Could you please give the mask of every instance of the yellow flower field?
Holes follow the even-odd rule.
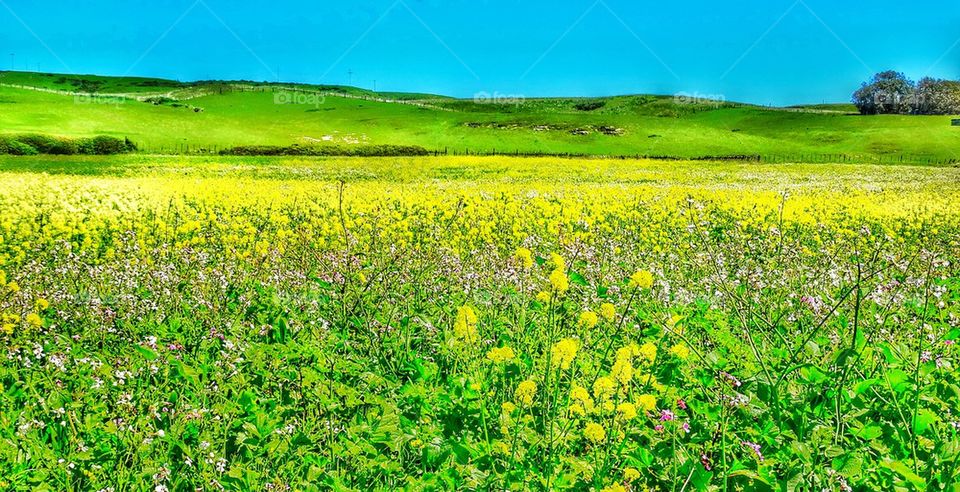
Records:
[[[124,482],[180,490],[704,490],[797,488],[835,490],[940,488],[960,480],[955,343],[960,336],[960,168],[492,158],[268,159],[95,158],[0,160],[0,333],[4,354],[0,367],[0,489],[105,490]]]

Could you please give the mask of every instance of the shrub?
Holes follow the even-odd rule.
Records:
[[[606,105],[606,101],[584,101],[586,102],[581,102],[575,105],[574,108],[579,111],[585,111],[583,112],[593,111],[602,108]]]
[[[101,136],[90,138],[73,139],[39,134],[28,134],[0,137],[0,154],[19,155],[35,155],[39,154],[60,155],[107,155],[125,153],[137,150],[137,146],[128,139],[121,140],[115,137]]]
[[[60,155],[73,155],[78,153],[78,144],[73,140],[46,135],[34,134],[17,136],[16,140],[35,149],[37,153],[43,154]]]
[[[245,156],[339,156],[372,157],[423,156],[430,154],[425,148],[417,146],[383,145],[369,145],[352,147],[332,146],[307,146],[293,145],[288,147],[276,146],[238,146],[220,151],[220,155]]]
[[[15,140],[11,140],[7,146],[7,153],[11,155],[26,156],[31,155],[35,155],[39,154],[38,150],[28,144]]]

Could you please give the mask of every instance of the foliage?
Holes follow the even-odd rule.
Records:
[[[276,104],[277,92],[285,89],[271,84],[251,85],[218,82],[146,86],[136,79],[104,77],[99,97],[75,97],[46,90],[71,91],[72,85],[55,85],[56,77],[8,71],[0,81],[0,127],[6,133],[40,133],[82,138],[100,134],[131,137],[145,153],[179,152],[184,146],[211,151],[238,146],[391,145],[400,144],[453,152],[537,153],[618,156],[671,156],[690,159],[703,156],[758,155],[781,162],[778,156],[845,154],[851,162],[888,162],[898,154],[918,157],[914,161],[955,159],[960,137],[947,118],[917,118],[906,115],[885,115],[880,118],[851,118],[852,104],[796,108],[770,108],[702,100],[698,97],[626,96],[590,99],[606,103],[594,111],[579,111],[574,107],[584,99],[566,98],[523,99],[514,104],[487,104],[448,98],[363,92],[358,89],[297,86],[298,104]],[[167,97],[178,101],[157,105],[142,101]],[[40,90],[12,87],[5,84],[36,87]],[[198,113],[175,105],[204,109]]]
[[[910,168],[783,166],[505,159],[231,160],[205,165],[150,159],[124,167],[123,158],[101,160],[108,168],[58,171],[52,158],[11,158],[0,182],[0,386],[0,488],[15,490],[735,490],[941,490],[958,482],[957,339],[960,335],[958,169]]]
[[[0,154],[21,155],[35,155],[39,154],[56,155],[111,155],[131,152],[137,149],[136,145],[128,139],[121,140],[111,136],[99,136],[91,138],[81,138],[75,139],[36,134],[28,134],[26,135],[0,135]]]
[[[875,75],[872,80],[864,84],[853,94],[853,102],[861,113],[866,115],[887,114],[910,114],[933,115],[960,114],[960,82],[925,77],[918,84],[910,80],[901,72],[887,71]]]
[[[243,156],[340,156],[373,157],[418,156],[425,156],[430,153],[422,147],[414,146],[390,145],[364,145],[348,147],[332,145],[314,146],[307,146],[293,145],[288,147],[270,146],[242,146],[234,147],[220,151],[220,155]]]

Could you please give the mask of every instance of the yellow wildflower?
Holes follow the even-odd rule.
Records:
[[[530,269],[533,265],[534,261],[533,259],[532,252],[528,249],[523,247],[519,247],[515,252],[514,257],[518,262],[523,269]]]
[[[595,327],[598,323],[599,319],[597,314],[591,311],[585,311],[580,314],[578,321],[579,325],[587,329],[591,329]]]
[[[489,350],[486,355],[487,359],[495,363],[509,362],[515,358],[515,354],[512,348],[506,346],[502,347],[495,347]]]
[[[35,303],[35,306],[38,311],[42,311],[46,310],[49,306],[50,305],[48,301],[46,299],[42,298],[38,298]]]
[[[615,483],[603,488],[602,488],[600,492],[627,492],[627,490],[621,483]]]
[[[613,377],[623,386],[628,386],[634,375],[634,368],[629,358],[617,358],[611,370]]]
[[[684,343],[679,343],[670,348],[670,352],[678,358],[681,359],[685,359],[690,355],[690,350]]]
[[[535,382],[531,380],[525,380],[519,384],[515,392],[516,399],[522,406],[530,406],[532,403],[537,390],[537,386]]]
[[[637,415],[637,409],[635,405],[629,402],[622,402],[617,407],[617,411],[619,415],[623,420],[628,421],[633,420]]]
[[[552,349],[552,357],[563,371],[569,369],[572,362],[576,356],[578,349],[578,341],[571,338],[566,338],[556,343]]]
[[[636,376],[637,381],[642,385],[651,387],[656,391],[662,392],[666,389],[665,386],[660,383],[655,376],[651,374],[641,373],[637,373]]]
[[[549,279],[551,285],[554,292],[561,294],[566,292],[569,288],[569,280],[564,270],[557,268],[550,274]]]
[[[649,394],[645,394],[637,397],[636,402],[639,407],[646,411],[652,411],[656,410],[657,404],[655,396]]]
[[[30,327],[34,328],[38,328],[42,326],[43,320],[37,313],[31,313],[26,316],[25,320]]]
[[[554,252],[551,256],[550,261],[554,266],[556,270],[566,271],[566,265],[565,261],[562,256]]]
[[[630,276],[629,283],[629,287],[633,288],[648,289],[652,288],[654,279],[651,272],[644,270],[640,270]]]
[[[639,348],[639,353],[637,354],[647,362],[647,363],[652,364],[656,360],[657,352],[657,346],[649,341]]]
[[[601,400],[608,400],[613,396],[616,386],[614,380],[604,375],[596,380],[593,386],[593,394],[596,399]]]
[[[454,335],[463,341],[470,342],[476,342],[479,338],[477,327],[478,319],[473,309],[468,306],[464,306],[458,309],[454,329]]]
[[[516,409],[516,405],[514,403],[507,401],[508,402],[505,402],[501,405],[501,409],[504,414],[508,415],[512,414],[515,409]]]
[[[614,305],[610,303],[605,303],[600,306],[600,313],[602,317],[608,321],[614,321],[616,314],[616,309]]]
[[[640,472],[635,468],[629,467],[624,470],[624,477],[625,481],[630,482],[634,481],[641,476]]]
[[[536,298],[539,302],[544,303],[545,303],[549,302],[551,298],[551,294],[546,291],[542,291],[537,294]]]
[[[583,416],[594,411],[595,407],[594,402],[586,388],[575,384],[570,391],[570,397],[571,403],[569,408],[572,414]]]
[[[586,438],[596,444],[602,443],[606,438],[606,432],[602,426],[594,422],[586,423],[583,433]]]

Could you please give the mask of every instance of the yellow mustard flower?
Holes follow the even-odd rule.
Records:
[[[578,350],[579,344],[577,340],[570,338],[566,338],[556,343],[552,348],[552,357],[562,370],[566,370],[570,368],[572,362],[576,356]]]
[[[572,413],[579,416],[583,416],[594,411],[595,407],[595,404],[588,391],[582,386],[576,384],[571,388],[570,395],[570,399],[571,403],[569,408]]]
[[[656,360],[657,352],[657,346],[651,342],[647,342],[639,348],[639,356],[643,359],[649,364],[652,364]]]
[[[507,346],[495,347],[489,350],[486,355],[487,359],[495,363],[509,362],[515,358],[515,354],[512,348]]]
[[[652,395],[648,394],[643,394],[636,398],[637,405],[642,409],[646,411],[655,411],[657,407],[656,397]]]
[[[591,311],[585,311],[580,314],[578,321],[578,324],[582,327],[587,329],[591,329],[595,327],[598,323],[599,319],[597,314]]]
[[[31,313],[26,316],[25,320],[28,325],[33,328],[38,328],[42,326],[43,320],[37,313]]]
[[[690,353],[690,349],[686,345],[682,343],[678,343],[670,348],[670,352],[675,356],[680,359],[686,359]]]
[[[596,444],[602,443],[606,438],[606,433],[604,429],[601,425],[594,422],[590,422],[585,425],[583,432],[584,436],[589,440]]]
[[[611,370],[613,377],[624,387],[630,383],[634,375],[634,368],[630,359],[628,358],[617,358]]]
[[[601,400],[608,400],[613,396],[616,386],[614,380],[606,376],[598,377],[593,386],[593,394],[596,399]]]
[[[632,482],[638,479],[641,475],[639,471],[633,467],[629,467],[624,470],[624,479],[628,482]]]
[[[566,269],[566,264],[564,258],[560,255],[556,253],[551,254],[550,263],[553,264],[556,270],[565,271]]]
[[[608,321],[614,321],[616,314],[616,309],[614,305],[610,303],[605,303],[600,306],[599,312],[601,316]]]
[[[525,380],[518,385],[515,392],[515,398],[522,406],[530,406],[533,402],[534,397],[537,391],[537,384],[531,380]]]
[[[627,492],[627,490],[622,484],[618,483],[614,483],[610,485],[602,488],[600,492]]]
[[[564,270],[557,268],[550,274],[549,279],[551,286],[554,292],[561,294],[565,293],[569,288],[569,280]]]
[[[469,306],[464,306],[458,309],[454,327],[454,334],[459,339],[466,342],[473,342],[478,341],[479,337],[477,329],[478,319],[473,309]]]
[[[522,247],[518,247],[514,254],[514,257],[518,262],[523,269],[530,269],[533,265],[534,262],[532,253],[529,249]]]
[[[648,289],[652,288],[654,279],[651,272],[644,270],[640,270],[630,276],[629,283],[629,287],[633,288]]]
[[[622,402],[617,406],[617,410],[618,414],[623,420],[628,421],[633,420],[638,414],[636,406],[632,403],[628,402]]]

